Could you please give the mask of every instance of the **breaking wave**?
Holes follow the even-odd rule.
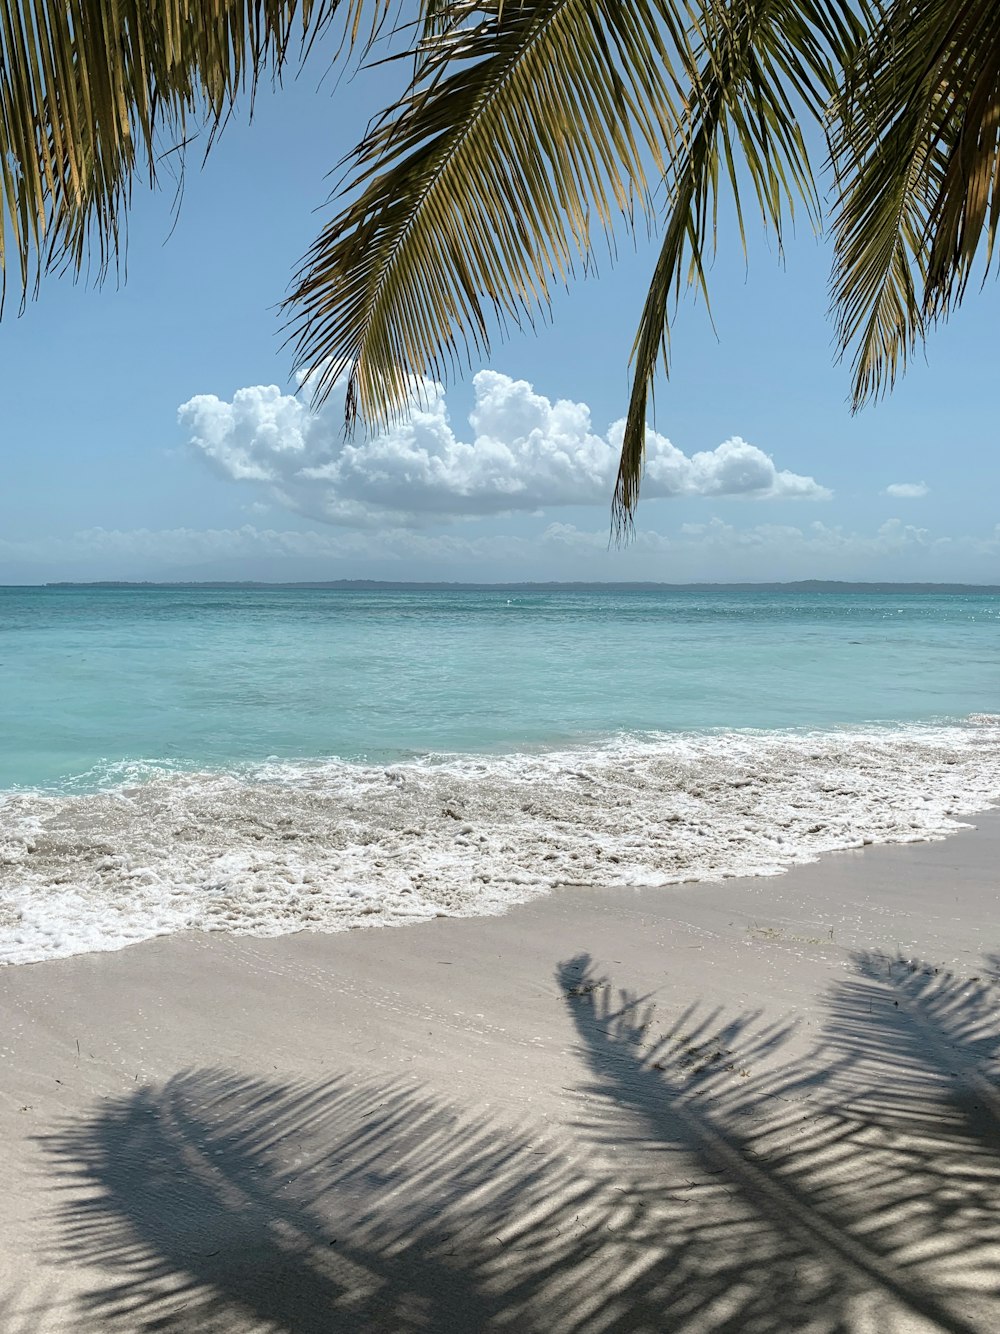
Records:
[[[1000,801],[1000,715],[973,715],[962,724],[855,728],[829,732],[743,732],[619,737],[601,744],[537,753],[429,756],[386,766],[337,761],[263,764],[216,772],[180,772],[158,764],[120,766],[102,791],[8,792],[0,797],[0,962],[19,963],[125,945],[145,938],[190,929],[266,935],[414,922],[434,917],[494,914],[561,885],[650,886],[745,875],[773,875],[828,851],[942,837],[962,826],[964,817]]]

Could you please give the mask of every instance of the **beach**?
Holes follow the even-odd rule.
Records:
[[[931,327],[958,313],[973,269],[1000,263],[1000,6],[619,4],[58,4],[4,4],[0,24],[0,317],[8,276],[21,293],[4,351],[0,558],[0,1334],[1000,1334],[1000,477],[989,296],[930,347]],[[815,244],[791,254],[804,215]]]
[[[436,920],[396,929],[291,934],[269,939],[194,932],[0,971],[0,1138],[5,1189],[0,1198],[0,1326],[9,1334],[39,1331],[479,1331],[990,1331],[1000,1327],[1000,1099],[997,1095],[1000,812],[945,840],[832,854],[778,876],[652,888],[565,888],[492,917]]]
[[[0,317],[9,280],[0,526],[0,1334],[1000,1334],[1000,541],[994,307],[965,299],[1000,259],[1000,4],[426,4],[4,3],[0,20]]]

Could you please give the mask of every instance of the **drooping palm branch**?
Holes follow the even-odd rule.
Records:
[[[397,104],[375,122],[353,156],[348,202],[322,232],[308,257],[293,298],[300,365],[322,368],[314,383],[320,399],[346,375],[348,414],[381,424],[405,409],[414,381],[426,374],[442,380],[457,362],[487,348],[495,324],[528,322],[547,307],[551,287],[588,259],[597,237],[663,209],[655,188],[665,195],[665,237],[635,347],[635,374],[616,498],[616,515],[623,530],[636,504],[644,450],[647,393],[657,367],[665,363],[671,301],[686,277],[704,284],[704,255],[713,243],[720,175],[735,194],[742,229],[741,191],[749,188],[765,218],[779,232],[797,197],[819,218],[819,202],[798,116],[803,111],[820,118],[838,85],[840,70],[864,31],[848,0],[636,0],[628,5],[605,0],[454,0],[440,7],[411,84]]]
[[[364,0],[109,0],[0,0],[0,272],[17,266],[24,292],[35,285],[43,269],[65,263],[80,272],[93,251],[99,275],[116,254],[134,179],[139,172],[155,180],[159,155],[182,143],[192,130],[207,130],[206,142],[221,125],[240,91],[250,95],[264,72],[280,73],[296,31],[307,44],[341,7],[350,31],[356,31]],[[366,6],[375,21],[386,0],[371,0]]]
[[[993,259],[1000,212],[1000,7],[992,0],[897,0],[880,11],[834,105],[831,145],[840,191],[835,217],[834,299],[841,348],[854,347],[854,398],[856,406],[888,388],[931,322],[946,316],[962,298],[982,247],[984,279]]]
[[[348,378],[348,413],[384,423],[404,407],[413,379],[427,373],[441,379],[457,355],[488,348],[492,320],[529,321],[547,306],[553,281],[565,280],[591,250],[595,231],[608,233],[615,222],[649,206],[649,176],[662,174],[676,144],[684,76],[677,64],[686,39],[672,6],[610,0],[451,0],[424,46],[414,79],[399,102],[376,121],[353,155],[352,199],[323,231],[309,254],[293,297],[301,365],[324,367],[315,385],[321,398],[343,374]]]
[[[741,195],[749,184],[765,226],[772,228],[780,252],[786,217],[793,218],[796,201],[802,201],[816,228],[822,224],[821,204],[799,117],[803,113],[821,121],[838,88],[841,71],[862,30],[850,8],[836,0],[788,4],[765,0],[746,0],[741,5],[704,6],[700,14],[692,13],[692,33],[696,39],[692,105],[682,149],[668,163],[665,231],[633,347],[634,374],[612,511],[620,537],[629,532],[639,495],[645,449],[648,403],[657,369],[668,369],[671,308],[686,281],[695,282],[708,302],[705,261],[715,245],[720,186],[728,185],[733,196],[741,242],[747,247]]]

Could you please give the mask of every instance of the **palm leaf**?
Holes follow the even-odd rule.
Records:
[[[819,117],[836,84],[836,54],[856,44],[860,27],[850,0],[762,0],[738,4],[715,0],[640,0],[627,6],[606,0],[453,0],[436,7],[412,84],[400,101],[373,125],[351,159],[346,203],[316,239],[290,301],[299,367],[308,370],[319,402],[346,375],[348,424],[358,416],[381,426],[406,409],[415,382],[427,374],[444,381],[458,364],[488,350],[493,328],[531,321],[548,306],[553,283],[566,280],[599,237],[651,210],[651,182],[665,181],[668,213],[665,241],[636,345],[636,378],[615,505],[622,522],[634,507],[642,466],[645,396],[655,368],[665,360],[668,302],[686,264],[702,278],[702,251],[714,221],[720,171],[739,195],[739,182],[748,183],[765,218],[780,226],[793,197],[804,197],[815,216],[819,207],[796,111],[803,107]]]
[[[884,9],[856,65],[855,77],[838,107],[839,126],[833,144],[840,188],[837,214],[834,294],[841,348],[854,346],[854,405],[889,389],[931,321],[946,316],[963,295],[982,247],[987,273],[992,262],[1000,211],[1000,8],[991,0],[927,0],[919,6],[898,0]]]
[[[842,71],[864,32],[851,7],[836,0],[790,4],[775,0],[748,0],[740,5],[705,5],[699,13],[692,7],[693,52],[699,62],[683,150],[670,161],[665,232],[633,347],[634,372],[613,506],[613,521],[619,540],[630,533],[642,478],[650,392],[658,369],[668,371],[671,310],[686,281],[695,283],[708,301],[705,264],[716,243],[716,223],[720,184],[728,185],[734,200],[741,241],[747,247],[741,194],[749,187],[765,225],[773,228],[780,253],[785,223],[801,200],[816,227],[821,223],[821,204],[799,119],[800,113],[822,122]]]
[[[160,150],[183,142],[191,127],[207,128],[209,143],[241,91],[252,91],[264,70],[280,73],[296,29],[305,44],[332,18],[338,0],[0,0],[0,269],[16,264],[25,293],[47,265],[65,262],[80,271],[94,242],[99,273],[103,273],[117,250],[120,228],[137,171],[155,181]],[[349,30],[357,32],[362,0],[342,0]]]
[[[415,379],[428,374],[443,381],[457,360],[488,349],[493,325],[530,321],[547,309],[553,282],[567,280],[580,258],[589,256],[595,237],[649,205],[647,174],[663,172],[679,120],[678,91],[686,38],[675,5],[665,0],[641,0],[625,5],[608,0],[452,0],[436,7],[411,85],[395,106],[375,122],[352,158],[347,202],[322,232],[307,257],[291,300],[299,366],[314,372],[313,384],[320,401],[346,373],[348,414],[383,423],[404,409]]]

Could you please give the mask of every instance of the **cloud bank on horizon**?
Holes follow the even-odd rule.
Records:
[[[284,394],[274,384],[243,387],[228,402],[212,394],[197,395],[180,406],[178,418],[196,452],[223,477],[265,485],[273,501],[308,518],[360,528],[387,520],[410,527],[450,519],[611,502],[624,424],[616,421],[602,437],[593,430],[588,405],[567,400],[550,401],[527,382],[485,369],[473,377],[474,405],[470,414],[471,440],[460,440],[451,427],[444,388],[428,381],[417,387],[408,417],[380,434],[356,442],[343,438],[343,387],[316,413],[298,396]],[[686,455],[664,436],[647,427],[647,458],[643,497],[685,497],[824,500],[833,494],[811,477],[778,468],[768,453],[736,436],[709,450]]]
[[[248,523],[236,528],[89,529],[64,537],[40,537],[27,543],[0,539],[0,577],[6,565],[16,583],[18,563],[33,563],[39,578],[350,578],[507,580],[532,579],[774,580],[808,578],[995,582],[1000,554],[1000,525],[982,536],[937,534],[893,517],[867,532],[814,521],[800,526],[764,523],[741,529],[715,516],[704,523],[682,523],[671,533],[642,529],[626,551],[609,551],[606,528],[584,529],[568,522],[549,522],[532,535],[478,534],[467,530],[436,532],[401,526],[372,531],[326,527],[300,531],[257,527]]]

